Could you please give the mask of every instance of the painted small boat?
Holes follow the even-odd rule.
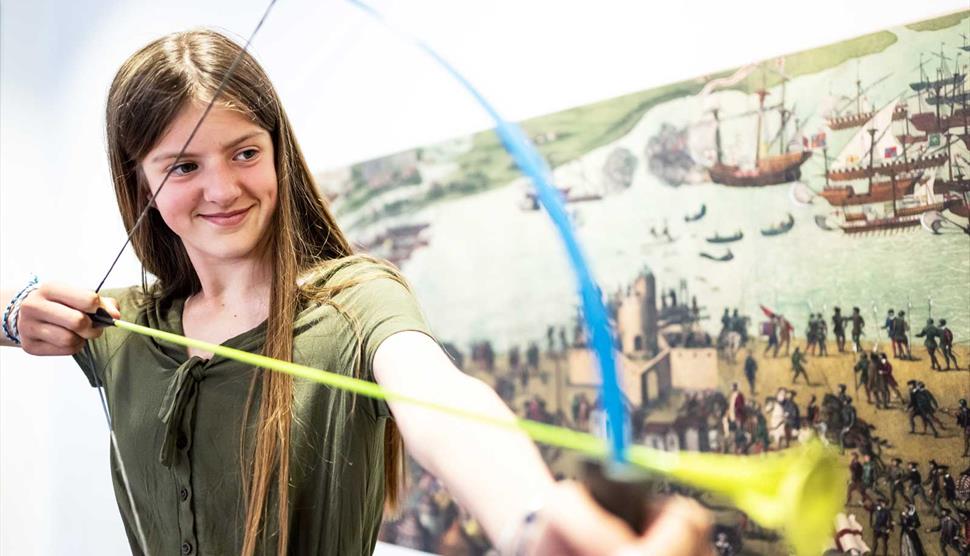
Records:
[[[761,235],[766,236],[775,236],[784,234],[791,230],[794,224],[794,217],[789,212],[787,221],[783,222],[776,226],[761,230]]]
[[[739,229],[734,235],[726,236],[721,236],[717,233],[712,237],[706,238],[706,241],[710,243],[728,243],[735,242],[741,240],[744,236],[743,232]]]
[[[703,218],[706,214],[706,204],[702,204],[701,208],[700,208],[699,212],[693,215],[684,215],[684,222],[694,222],[699,220]]]
[[[700,257],[706,258],[713,261],[724,262],[732,260],[734,256],[730,249],[727,249],[726,254],[719,256],[715,256],[708,253],[704,252],[699,253]]]

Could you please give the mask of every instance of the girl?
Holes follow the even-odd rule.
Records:
[[[596,505],[582,488],[568,482],[554,483],[533,444],[526,437],[404,404],[366,399],[192,349],[179,348],[114,328],[96,329],[86,315],[102,306],[114,317],[212,342],[375,381],[393,391],[508,419],[513,415],[488,386],[458,371],[433,338],[403,277],[387,263],[354,253],[317,191],[273,86],[255,60],[245,52],[222,92],[215,92],[241,48],[215,31],[194,31],[166,36],[144,47],[124,63],[110,87],[107,105],[107,134],[110,165],[119,208],[146,276],[141,286],[117,290],[105,296],[67,285],[45,283],[3,292],[5,342],[37,355],[72,355],[93,385],[104,385],[118,442],[115,457],[128,472],[113,464],[113,483],[134,554],[368,554],[373,551],[384,506],[396,507],[403,473],[403,447],[446,484],[504,552],[546,554],[700,554],[709,551],[706,514],[685,501],[670,502],[640,539]],[[135,222],[169,173],[167,183],[140,226]],[[191,135],[185,155],[176,156]]]

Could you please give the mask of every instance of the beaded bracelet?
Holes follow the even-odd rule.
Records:
[[[10,300],[3,313],[2,318],[2,330],[5,337],[16,345],[20,345],[21,343],[18,324],[20,308],[23,301],[30,293],[39,287],[37,275],[31,275],[31,278],[25,286]]]

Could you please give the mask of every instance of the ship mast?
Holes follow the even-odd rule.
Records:
[[[910,138],[910,124],[908,110],[908,104],[904,101],[903,105],[904,111],[905,132],[904,134],[905,140],[901,141],[902,145],[904,162],[904,168],[909,169],[909,163],[907,153],[907,145]]]
[[[961,102],[964,126],[964,134],[968,142],[970,142],[970,110],[968,110],[968,96],[965,82],[961,82],[960,90],[961,94],[960,98]],[[952,118],[952,111],[951,116]]]
[[[920,78],[923,82],[927,81],[923,65],[923,52],[919,52],[919,58]],[[917,90],[916,94],[918,105],[918,114],[923,112],[922,108],[921,95],[921,91]]]
[[[953,167],[951,155],[950,141],[951,137],[949,130],[947,130],[944,135],[946,143],[947,160],[949,168],[949,177],[950,183],[953,183],[954,178],[953,175]]]
[[[722,146],[720,128],[719,111],[716,107],[712,111],[714,117],[715,123],[715,135],[716,157],[717,163],[720,164],[722,163]]]
[[[893,169],[891,169],[890,174],[891,180],[892,198],[893,218],[897,217],[897,206],[896,175],[896,171]],[[870,178],[870,188],[871,186],[871,176]]]
[[[757,92],[759,99],[759,104],[757,122],[756,153],[755,154],[755,168],[758,168],[760,164],[760,152],[762,140],[764,111],[764,100],[767,95],[766,84],[766,75],[763,69],[762,72],[762,87]]]
[[[764,88],[757,90],[759,98],[759,107],[757,121],[757,139],[756,146],[755,167],[757,168],[760,163],[760,151],[762,139],[764,108],[764,100],[768,93]]]
[[[870,136],[869,157],[868,188],[871,193],[872,189],[872,183],[874,172],[873,170],[874,166],[874,160],[875,136],[878,130],[874,127],[867,130]]]
[[[829,171],[827,149],[827,143],[823,148],[823,154],[825,174],[825,187],[828,188],[830,184],[829,179]]]
[[[856,81],[857,89],[857,94],[856,99],[857,109],[856,114],[862,114],[861,105],[862,90],[861,83],[861,79],[859,65],[857,62],[857,77]]]
[[[785,105],[786,87],[786,79],[782,76],[781,93],[781,101],[779,111],[781,119],[780,130],[780,152],[783,154],[787,154],[788,150],[788,141],[786,140],[785,131],[787,119],[790,114]]]

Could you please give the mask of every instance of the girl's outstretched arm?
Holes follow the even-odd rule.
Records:
[[[515,547],[536,554],[617,556],[639,554],[690,556],[711,553],[708,515],[694,503],[677,499],[665,505],[651,527],[639,539],[620,520],[601,509],[580,485],[570,482],[554,482],[534,443],[523,433],[510,431],[393,400],[389,404],[410,454],[427,470],[443,481],[454,498],[475,516],[503,554]],[[379,346],[373,362],[375,378],[381,385],[398,393],[502,419],[514,419],[514,414],[488,385],[459,371],[432,338],[421,333],[408,331],[392,335]],[[528,546],[520,546],[524,519],[538,509],[537,517]]]

